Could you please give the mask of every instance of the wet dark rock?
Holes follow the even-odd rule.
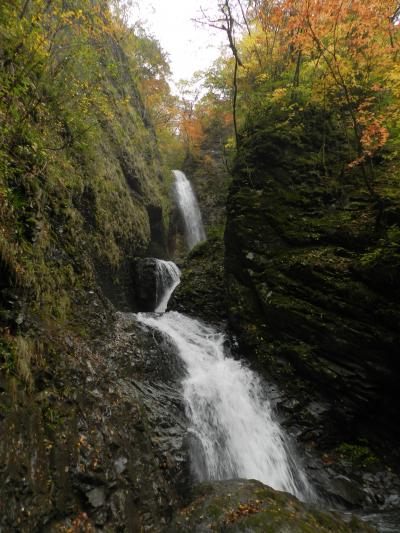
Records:
[[[158,305],[162,302],[165,292],[168,287],[172,288],[179,280],[179,269],[171,262],[164,262],[155,258],[145,258],[135,260],[134,273],[134,281],[136,293],[137,310],[147,312],[155,311]]]
[[[159,257],[163,257],[167,256],[167,234],[164,219],[164,212],[162,206],[158,205],[149,205],[146,206],[149,219],[151,234],[150,245],[146,253]],[[162,175],[161,180],[162,182]]]
[[[138,326],[132,314],[120,314],[115,321],[110,317],[103,334],[86,343],[70,331],[65,341],[66,351],[44,379],[44,390],[31,398],[20,395],[17,406],[9,406],[1,425],[0,456],[2,465],[0,494],[2,502],[7,501],[7,508],[0,511],[0,527],[5,533],[16,531],[23,533],[38,531],[50,533],[74,527],[78,523],[94,532],[141,531],[146,528],[151,531],[161,531],[184,499],[189,485],[188,451],[185,439],[186,425],[180,390],[176,380],[178,369],[170,370],[170,358],[148,332]],[[63,343],[63,333],[53,333],[53,342],[57,334],[59,350]]]
[[[329,491],[332,496],[336,496],[343,499],[346,503],[352,506],[357,507],[357,506],[361,507],[364,502],[365,504],[365,496],[364,492],[360,486],[354,481],[343,475],[339,475],[330,479],[330,487]]]
[[[157,283],[157,260],[153,258],[144,258],[142,259],[136,259],[134,267],[134,284],[136,288],[136,299],[140,310],[145,312],[154,311],[157,304],[157,292],[158,288]]]
[[[348,173],[343,182],[340,151],[346,143],[339,142],[341,128],[332,120],[331,124],[332,146],[326,162],[330,178],[316,164],[321,145],[316,120],[322,110],[305,108],[298,118],[299,137],[292,138],[292,130],[287,127],[285,110],[270,108],[251,118],[241,144],[228,200],[225,265],[229,322],[239,339],[243,353],[253,360],[260,370],[279,385],[286,400],[300,402],[301,406],[283,406],[288,425],[302,426],[304,440],[317,438],[322,449],[363,438],[378,450],[390,456],[395,463],[400,435],[400,426],[393,423],[400,409],[398,390],[400,368],[398,356],[400,323],[399,226],[387,225],[376,231],[376,206],[366,192],[356,172]],[[398,194],[394,190],[385,201],[389,211],[400,204]]]

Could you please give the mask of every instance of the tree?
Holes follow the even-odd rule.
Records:
[[[318,65],[320,76],[324,81],[324,91],[330,92],[337,100],[337,106],[341,111],[345,120],[350,122],[356,157],[348,164],[352,167],[359,166],[366,186],[371,196],[380,204],[380,199],[374,187],[375,176],[373,164],[373,156],[384,147],[389,137],[386,121],[388,117],[379,105],[380,95],[387,81],[387,76],[397,56],[398,42],[397,38],[398,30],[392,19],[398,3],[394,1],[384,2],[373,0],[367,3],[361,0],[305,0],[287,0],[277,5],[281,19],[285,21],[291,38],[290,42],[299,59],[304,55]],[[297,63],[295,78],[299,84],[300,67]],[[391,113],[391,108],[387,107],[385,111]]]
[[[398,3],[393,0],[386,2],[375,0],[368,2],[361,0],[249,0],[244,6],[235,2],[236,10],[231,7],[230,12],[235,14],[236,27],[245,29],[234,42],[234,53],[240,58],[241,76],[234,71],[235,122],[237,135],[237,116],[246,114],[248,109],[253,109],[290,92],[295,100],[300,94],[303,101],[316,103],[338,115],[349,141],[349,151],[348,169],[356,169],[362,176],[370,196],[381,206],[381,201],[376,186],[375,158],[384,155],[386,146],[393,145],[397,138],[391,139],[390,132],[399,127],[400,68],[398,60],[399,46]],[[221,17],[207,21],[222,29],[230,28]],[[321,150],[323,165],[326,151],[325,144]]]
[[[195,20],[198,22],[225,32],[234,60],[233,78],[232,82],[233,90],[232,104],[233,114],[233,121],[236,144],[237,147],[239,142],[237,115],[238,83],[238,68],[243,66],[236,41],[236,27],[240,25],[237,18],[233,5],[233,0],[220,0],[218,3],[218,12],[215,16],[209,15],[202,9],[203,18]],[[239,7],[242,14],[244,15],[243,6],[239,0],[236,7]]]

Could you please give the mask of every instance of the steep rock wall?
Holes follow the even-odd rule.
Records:
[[[226,320],[226,296],[223,264],[224,260],[224,249],[222,237],[215,235],[210,235],[206,241],[196,246],[185,259],[181,267],[182,275],[180,284],[175,290],[168,305],[169,309],[173,309],[212,322],[217,323]]]
[[[249,122],[243,134],[228,202],[225,263],[228,291],[228,311],[230,322],[250,355],[298,402],[294,418],[310,429],[306,439],[318,438],[321,445],[364,436],[373,438],[384,434],[399,439],[398,427],[392,423],[399,408],[397,386],[400,370],[398,358],[400,313],[399,290],[399,199],[389,169],[378,166],[377,190],[385,205],[384,215],[377,227],[378,208],[368,194],[359,175],[342,167],[340,155],[346,144],[335,121],[321,110],[310,107],[289,116],[288,112],[272,108],[265,110]],[[328,148],[324,167],[320,161],[320,150],[325,141]],[[328,124],[328,140],[323,140],[320,123]],[[320,409],[309,408],[316,399],[326,405]]]
[[[174,475],[168,477],[176,462],[167,448],[152,447],[160,435],[148,405],[154,395],[149,387],[140,392],[135,383],[147,381],[140,369],[147,363],[133,324],[129,333],[116,324],[115,310],[135,310],[137,292],[133,280],[133,260],[153,250],[165,255],[169,202],[157,140],[140,92],[133,61],[106,20],[106,2],[52,3],[50,15],[44,3],[17,2],[0,6],[0,23],[2,35],[0,117],[0,341],[0,530],[13,531],[121,530],[142,531],[145,526],[156,531],[168,517],[176,499]],[[41,42],[45,48],[47,25],[55,23],[60,43],[53,56],[41,52]],[[73,62],[64,56],[64,38],[70,46]]]

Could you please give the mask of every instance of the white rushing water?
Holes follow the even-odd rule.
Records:
[[[154,312],[161,313],[166,311],[168,302],[174,290],[180,282],[180,270],[174,262],[157,259],[156,264],[157,268],[156,272],[157,296],[157,306]]]
[[[201,213],[194,193],[190,182],[187,178],[184,173],[178,170],[172,170],[175,177],[175,198],[184,223],[187,246],[191,249],[198,243],[206,239],[206,236],[202,221]]]
[[[308,499],[312,493],[304,474],[296,464],[286,443],[287,439],[273,415],[271,407],[259,378],[254,372],[240,362],[226,355],[224,349],[225,336],[211,327],[177,312],[168,312],[162,315],[140,313],[136,316],[140,322],[161,332],[172,341],[179,356],[185,364],[187,374],[183,381],[183,392],[190,432],[193,438],[192,461],[197,477],[201,480],[216,480],[236,478],[257,479],[278,490],[285,490],[303,499]]]

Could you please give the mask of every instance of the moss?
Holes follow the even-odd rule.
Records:
[[[15,374],[17,370],[16,367],[16,358],[10,337],[9,336],[5,337],[4,334],[0,337],[0,347],[1,367],[2,371],[4,371],[8,374],[16,375]]]
[[[368,446],[360,444],[343,443],[334,451],[342,458],[349,462],[352,467],[357,468],[361,468],[365,469],[370,468],[379,463],[378,457],[377,457]]]
[[[176,289],[169,305],[170,308],[198,316],[210,321],[219,322],[226,317],[226,303],[223,258],[224,248],[221,234],[209,235],[207,241],[196,246],[190,253],[182,266],[181,284]]]
[[[287,493],[276,491],[256,481],[246,480],[217,482],[207,485],[207,490],[196,489],[195,493],[200,494],[172,523],[167,531],[202,531],[206,529],[217,531],[243,531],[266,532],[289,531],[295,533],[349,533],[353,531],[371,533],[375,530],[363,522],[354,519],[350,525],[346,523],[338,513],[325,512],[310,505],[302,503],[293,496]]]

